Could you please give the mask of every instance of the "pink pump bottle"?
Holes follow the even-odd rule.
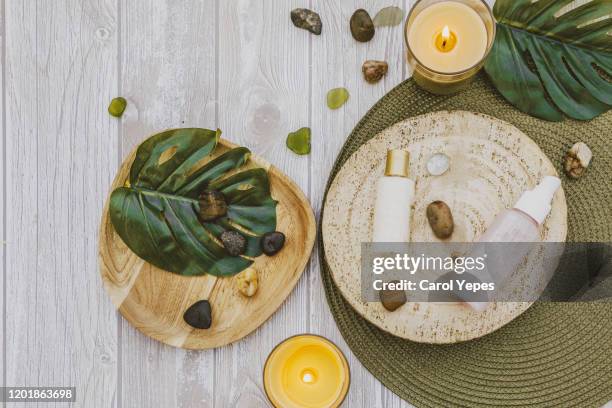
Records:
[[[537,242],[541,241],[540,230],[541,226],[552,209],[551,204],[554,195],[561,183],[559,177],[545,176],[534,189],[525,191],[513,207],[498,214],[488,229],[478,240],[478,242]],[[503,271],[491,271],[497,274],[498,280],[507,279],[516,269],[524,258],[530,252],[527,245],[516,247],[526,253],[515,253],[507,259],[514,259],[517,263],[511,262],[506,264]],[[476,311],[483,311],[488,306],[488,302],[465,302]]]
[[[484,234],[479,238],[478,242],[535,242],[540,241],[540,227],[550,212],[552,199],[556,191],[559,187],[561,183],[559,177],[549,176],[545,176],[541,181],[533,190],[529,190],[523,193],[512,209],[505,210],[497,216]]]

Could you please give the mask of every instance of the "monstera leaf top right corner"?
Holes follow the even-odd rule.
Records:
[[[594,0],[587,2],[572,0],[496,0],[493,11],[497,22],[495,43],[484,67],[494,85],[505,98],[518,109],[532,116],[551,121],[560,121],[567,117],[578,120],[589,120],[607,111],[612,105],[612,0]]]

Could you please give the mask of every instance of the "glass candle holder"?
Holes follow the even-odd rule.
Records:
[[[309,334],[302,334],[288,338],[276,346],[268,357],[264,367],[263,378],[265,392],[272,405],[277,408],[335,408],[340,406],[348,391],[350,383],[350,371],[345,357],[341,351],[335,344],[321,336]]]
[[[475,75],[482,67],[493,45],[495,36],[495,21],[490,7],[482,0],[418,0],[408,14],[404,29],[408,63],[412,67],[414,80],[420,87],[432,93],[442,95],[455,93],[467,87]]]

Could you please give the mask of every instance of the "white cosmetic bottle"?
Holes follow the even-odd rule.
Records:
[[[409,178],[409,153],[404,150],[394,149],[387,152],[385,175],[378,181],[374,211],[372,242],[408,242],[410,237],[410,229],[411,207],[413,202],[415,190],[415,182]]]
[[[552,209],[551,203],[554,195],[561,183],[559,178],[554,176],[545,176],[533,190],[529,190],[523,193],[512,209],[506,210],[497,215],[488,229],[477,241],[481,243],[501,242],[506,243],[524,243],[541,241],[540,230],[541,226]],[[516,246],[509,246],[508,250],[513,252],[504,258],[515,260],[505,264],[503,270],[490,271],[495,274],[497,282],[506,280],[512,274],[527,255],[530,249],[528,245],[518,245]],[[477,311],[483,311],[488,306],[488,302],[467,302],[470,307]]]

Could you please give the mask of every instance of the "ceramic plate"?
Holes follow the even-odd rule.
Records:
[[[512,125],[485,115],[461,111],[431,113],[400,122],[385,130],[360,147],[346,162],[333,181],[326,199],[322,227],[325,255],[335,283],[355,310],[375,325],[392,334],[414,341],[432,343],[452,343],[476,338],[492,332],[523,313],[532,304],[527,302],[491,303],[485,311],[477,313],[461,303],[408,303],[393,312],[386,311],[379,302],[365,303],[361,298],[360,243],[370,242],[376,182],[384,173],[386,150],[394,148],[407,149],[410,153],[410,174],[416,185],[415,201],[412,209],[411,238],[413,242],[439,241],[433,234],[425,216],[426,206],[434,200],[442,200],[451,207],[456,228],[450,242],[472,242],[483,232],[499,212],[512,206],[525,190],[533,188],[543,176],[557,174],[551,162],[532,140]],[[554,196],[551,213],[542,227],[542,241],[565,242],[567,230],[567,211],[564,193],[561,187]],[[450,170],[439,176],[430,176],[426,168],[427,160],[435,153],[444,153],[450,157]],[[513,275],[513,281],[519,283],[527,278],[533,266],[530,260]]]

